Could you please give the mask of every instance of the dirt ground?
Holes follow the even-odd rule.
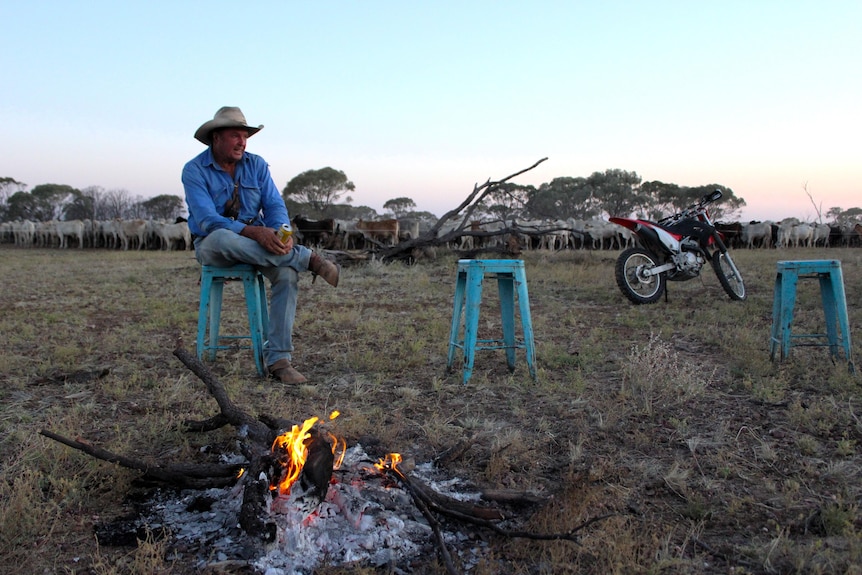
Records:
[[[476,527],[469,531],[489,544],[487,555],[469,573],[858,573],[862,558],[860,499],[860,379],[822,348],[795,349],[787,362],[770,362],[768,341],[776,260],[826,258],[821,250],[734,252],[750,293],[745,303],[727,300],[714,276],[670,285],[668,298],[650,306],[631,306],[618,291],[612,275],[616,252],[525,253],[539,377],[533,381],[520,350],[512,374],[500,352],[479,352],[473,377],[463,385],[460,370],[446,371],[447,344],[452,312],[455,259],[447,255],[413,266],[372,263],[346,266],[337,290],[303,277],[294,365],[311,379],[307,385],[287,389],[257,377],[249,351],[222,352],[212,369],[247,412],[299,419],[339,409],[338,434],[382,453],[396,450],[415,462],[437,462],[445,472],[485,489],[503,489],[538,494],[541,503],[511,509],[517,527],[535,533],[563,532],[583,526],[578,542],[510,539]],[[203,461],[234,439],[232,428],[201,437],[181,430],[182,421],[210,417],[217,409],[199,381],[170,354],[180,336],[191,350],[197,315],[197,268],[189,254],[111,254],[0,250],[11,287],[2,291],[2,390],[3,530],[0,565],[26,565],[30,572],[105,573],[192,573],[197,568],[181,560],[167,561],[171,542],[100,548],[92,535],[98,524],[126,513],[138,473],[98,461],[37,435],[44,428],[147,461]],[[861,250],[829,250],[843,263],[851,326],[859,325],[862,296]],[[479,337],[492,337],[500,329],[495,288],[486,281]],[[801,287],[797,318],[800,329],[815,329],[820,318],[816,290]],[[390,567],[392,572],[445,573],[437,555]],[[242,328],[241,295],[228,292],[225,326]],[[319,573],[379,573],[354,565],[321,567]],[[28,505],[41,505],[45,514],[36,525],[20,520]]]

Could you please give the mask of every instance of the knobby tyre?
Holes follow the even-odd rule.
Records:
[[[650,304],[658,301],[665,289],[666,278],[664,273],[645,277],[644,272],[657,266],[656,258],[648,251],[640,247],[635,247],[623,251],[616,262],[615,271],[615,277],[619,288],[625,297],[635,304]]]
[[[727,252],[716,251],[712,258],[712,264],[717,277],[723,289],[732,300],[742,301],[746,299],[746,292],[742,277],[738,271],[734,271],[736,268]]]

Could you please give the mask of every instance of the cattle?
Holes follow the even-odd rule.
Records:
[[[715,227],[718,232],[722,235],[725,245],[732,248],[737,248],[742,247],[742,224],[738,222],[732,222],[728,223],[720,222],[716,222]]]
[[[396,245],[399,240],[399,223],[397,219],[389,219],[374,221],[366,221],[359,219],[355,224],[356,229],[363,233],[366,239],[381,243],[389,241],[389,245]]]
[[[74,239],[77,243],[77,247],[82,249],[84,246],[84,237],[85,227],[84,222],[77,220],[72,220],[68,221],[60,221],[54,222],[55,233],[59,240],[59,248],[68,248],[68,238]]]
[[[766,248],[771,247],[772,241],[772,226],[770,222],[761,222],[753,221],[746,224],[742,224],[742,232],[741,236],[742,242],[748,249],[752,249],[756,247]]]
[[[128,250],[132,246],[139,250],[146,248],[150,225],[147,220],[139,219],[133,220],[124,220],[120,222],[119,231],[119,236],[123,250]]]
[[[309,247],[316,247],[331,248],[336,240],[336,231],[335,220],[331,218],[316,220],[308,219],[301,215],[296,215],[292,221],[294,231],[300,243]]]
[[[606,239],[608,249],[619,248],[621,245],[619,233],[620,226],[601,219],[593,219],[585,222],[585,232],[588,233],[592,241],[592,245],[593,249],[604,249]]]
[[[507,240],[505,239],[504,235],[507,229],[505,223],[501,220],[492,220],[482,224],[483,229],[487,235],[484,242],[486,246],[493,247],[503,247]]]
[[[188,250],[192,248],[191,236],[187,222],[170,223],[156,222],[153,225],[155,234],[160,242],[162,250],[171,250],[176,245],[179,250],[179,242],[183,242],[183,249]]]
[[[527,250],[541,248],[543,244],[543,237],[542,239],[543,230],[546,226],[544,221],[539,219],[531,220],[521,220],[513,219],[512,225],[519,233],[519,240]]]
[[[566,219],[567,225],[570,230],[570,237],[571,247],[574,249],[579,248],[584,249],[589,240],[588,233],[585,231],[586,223],[582,220],[571,218]]]
[[[790,232],[790,239],[795,248],[804,247],[810,247],[812,241],[814,229],[811,225],[805,223],[801,223],[793,226]]]
[[[12,231],[15,245],[18,247],[32,247],[35,239],[36,231],[36,227],[34,222],[27,220],[17,222],[13,222],[13,226]]]
[[[407,241],[416,239],[419,237],[420,229],[420,221],[417,219],[403,219],[399,221],[399,241]]]
[[[335,237],[331,245],[335,248],[347,250],[354,249],[360,249],[364,247],[365,239],[363,234],[355,228],[355,222],[349,222],[346,220],[334,219]]]
[[[566,249],[570,242],[571,232],[568,226],[568,222],[564,220],[547,221],[542,243],[543,247],[550,250]]]
[[[814,231],[812,243],[812,246],[822,245],[824,247],[828,247],[831,231],[830,226],[826,224],[818,224],[814,226]]]

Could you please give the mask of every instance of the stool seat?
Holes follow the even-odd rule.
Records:
[[[531,377],[536,380],[535,350],[524,262],[520,260],[465,260],[458,261],[457,277],[448,352],[447,371],[452,370],[457,348],[463,350],[463,384],[467,383],[473,372],[476,351],[502,349],[506,351],[507,364],[510,372],[515,371],[515,349],[524,349]],[[498,286],[503,335],[503,339],[477,339],[483,281],[486,275],[496,277]],[[515,336],[515,293],[517,293],[523,339],[517,340]],[[461,323],[462,309],[466,310],[463,337],[461,335]]]
[[[782,360],[788,357],[792,347],[801,346],[829,346],[832,357],[837,357],[839,350],[843,350],[845,358],[853,369],[851,354],[851,340],[841,264],[839,260],[806,260],[802,261],[778,261],[773,306],[773,320],[770,343],[770,357],[773,361],[779,353]],[[826,333],[793,334],[791,329],[796,299],[796,291],[798,280],[808,278],[815,278],[819,280],[819,284],[826,325]]]
[[[266,368],[264,360],[264,345],[268,331],[268,317],[264,277],[255,267],[245,264],[239,264],[230,267],[202,266],[201,277],[201,286],[196,347],[198,359],[203,359],[205,353],[208,360],[214,361],[218,350],[225,350],[236,347],[236,340],[250,340],[250,344],[238,346],[242,348],[249,348],[253,350],[258,375],[266,375]],[[249,334],[233,335],[220,334],[220,324],[224,283],[229,280],[242,280],[249,326]],[[235,343],[229,345],[221,340]]]

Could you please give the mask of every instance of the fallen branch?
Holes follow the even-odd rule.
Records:
[[[143,472],[143,480],[162,482],[184,488],[202,489],[216,487],[224,487],[234,484],[244,464],[181,464],[165,466],[154,465],[113,453],[98,447],[79,441],[73,440],[43,429],[40,434],[96,458],[131,469]]]
[[[538,533],[520,530],[511,530],[500,527],[496,521],[506,518],[502,510],[479,507],[465,508],[461,505],[443,505],[443,501],[457,501],[436,492],[415,478],[411,478],[395,466],[385,465],[381,469],[392,476],[407,488],[411,494],[420,499],[429,511],[433,511],[457,520],[488,529],[499,535],[511,538],[524,538],[534,540],[565,540],[578,543],[577,534],[588,526],[608,518],[618,515],[614,513],[593,517],[566,532],[552,533]],[[455,510],[451,507],[462,507]]]

